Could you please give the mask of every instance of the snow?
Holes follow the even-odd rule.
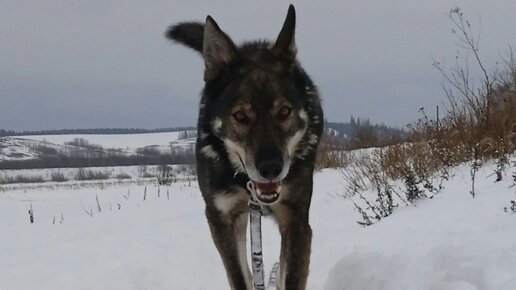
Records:
[[[193,150],[195,142],[195,138],[184,138],[184,131],[176,132],[149,133],[131,134],[75,134],[53,135],[31,135],[11,137],[0,137],[0,161],[17,161],[41,158],[44,154],[41,152],[36,152],[35,148],[39,146],[54,149],[58,152],[63,152],[68,153],[85,151],[85,148],[67,145],[65,143],[70,142],[76,139],[82,139],[87,140],[90,145],[99,145],[106,149],[116,149],[121,151],[118,153],[129,155],[137,153],[137,149],[145,148],[158,150],[162,153],[170,153],[171,148],[182,150]],[[195,135],[195,131],[187,131],[189,137]]]
[[[140,165],[136,166],[112,166],[79,168],[64,168],[24,169],[0,170],[0,185],[5,183],[2,188],[10,190],[31,187],[37,188],[61,185],[68,186],[75,183],[80,184],[82,182],[73,182],[77,180],[77,175],[79,170],[90,171],[97,173],[102,173],[106,175],[108,181],[119,181],[122,179],[127,179],[126,181],[138,182],[141,180],[156,179],[156,176],[162,173],[159,165]],[[171,171],[170,174],[177,178],[192,178],[189,173],[192,171],[192,165],[168,165]],[[3,181],[8,178],[16,178],[17,176],[30,177],[39,177],[47,183],[30,185],[26,183],[14,183],[10,184]],[[52,174],[59,174],[71,182],[52,182]]]
[[[38,158],[38,154],[29,148],[32,146],[35,146],[39,144],[39,141],[29,140],[16,139],[8,137],[0,137],[0,161],[21,160],[26,160],[31,159]]]
[[[96,144],[106,148],[137,148],[155,145],[167,145],[171,142],[177,140],[180,132],[163,132],[159,133],[126,134],[88,134],[42,135],[35,135],[19,136],[19,138],[26,139],[44,141],[56,144],[63,144],[78,138],[88,140],[90,144]]]
[[[329,290],[347,289],[392,290],[416,289],[425,290],[449,289],[460,290],[467,289],[504,290],[515,289],[516,277],[516,234],[516,216],[505,213],[502,209],[508,205],[508,201],[515,198],[514,189],[508,189],[510,182],[493,183],[494,178],[485,179],[477,184],[478,196],[474,199],[469,196],[468,190],[470,185],[467,167],[463,167],[456,178],[447,184],[446,190],[430,199],[419,202],[416,206],[411,206],[401,209],[391,217],[373,226],[353,235],[353,239],[344,239],[341,250],[334,254],[342,257],[330,273],[324,289]],[[481,175],[486,176],[492,172],[484,170]]]
[[[222,264],[210,236],[204,213],[204,203],[196,184],[182,182],[159,188],[155,185],[121,184],[113,186],[84,186],[77,188],[30,188],[0,191],[0,289],[229,289]],[[516,289],[516,214],[507,213],[502,209],[516,198],[516,194],[509,174],[502,182],[494,183],[493,164],[481,168],[477,175],[476,198],[470,196],[469,167],[465,165],[455,170],[455,177],[445,184],[445,189],[430,199],[422,200],[413,205],[397,208],[393,215],[365,229],[356,223],[360,218],[349,199],[342,197],[344,186],[340,172],[336,170],[325,170],[315,175],[314,194],[310,218],[314,236],[313,241],[308,289],[350,290],[415,290],[503,290]],[[265,269],[269,271],[279,255],[279,234],[274,222],[266,218],[263,225],[263,242]],[[30,225],[28,211],[31,203],[34,211],[35,223]],[[101,207],[101,213],[97,208],[96,196]],[[142,200],[146,189],[146,201]],[[513,166],[508,173],[516,171]]]

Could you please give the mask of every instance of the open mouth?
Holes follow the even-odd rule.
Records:
[[[273,182],[263,183],[255,182],[256,187],[257,197],[258,198],[260,202],[269,204],[273,203],[279,199],[279,196],[281,188],[281,181],[277,181],[279,182]]]

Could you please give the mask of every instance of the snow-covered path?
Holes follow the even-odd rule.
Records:
[[[211,240],[203,212],[203,202],[196,185],[178,184],[160,190],[160,198],[157,197],[157,187],[147,186],[147,200],[143,201],[144,187],[138,185],[70,190],[40,190],[0,192],[0,289],[194,289],[228,289],[223,267]],[[420,201],[417,205],[400,208],[390,217],[368,228],[363,228],[355,224],[359,217],[348,200],[335,196],[342,192],[342,179],[337,170],[326,170],[317,174],[311,214],[311,222],[314,235],[311,268],[308,289],[345,290],[453,290],[507,290],[516,288],[516,214],[506,214],[503,210],[516,195],[509,179],[494,185],[492,178],[486,179],[492,169],[486,168],[479,172],[477,188],[478,197],[473,199],[468,195],[469,179],[467,167],[457,170],[457,176],[446,185],[446,189],[432,199]],[[279,253],[279,235],[273,222],[266,219],[264,223],[264,246],[266,271],[271,268]],[[36,223],[28,224],[28,204],[32,203]],[[96,198],[97,195],[103,212],[98,213]],[[95,216],[91,217],[86,213],[91,210]],[[167,188],[171,199],[167,200]],[[61,213],[64,219],[61,225]]]

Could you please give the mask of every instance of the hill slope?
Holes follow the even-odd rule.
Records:
[[[180,131],[178,132],[146,133],[138,134],[102,134],[32,135],[13,137],[0,137],[0,168],[5,169],[36,168],[55,167],[86,166],[74,161],[62,161],[72,159],[97,159],[93,162],[98,166],[105,166],[128,165],[127,158],[136,155],[156,158],[160,155],[182,154],[187,151],[191,156],[194,148],[196,131]],[[48,162],[28,162],[32,160]],[[134,165],[134,160],[128,163]]]

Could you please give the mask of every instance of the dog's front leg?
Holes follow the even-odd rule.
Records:
[[[291,207],[287,205],[280,205],[276,211],[276,216],[280,230],[282,239],[281,246],[279,279],[277,281],[277,289],[282,290],[305,290],[309,269],[312,232],[308,220],[307,210]]]
[[[246,232],[248,217],[248,213],[243,213],[236,215],[224,214],[214,208],[207,208],[206,213],[212,237],[224,264],[228,279],[232,290],[253,290],[251,274],[247,263],[246,240]]]

